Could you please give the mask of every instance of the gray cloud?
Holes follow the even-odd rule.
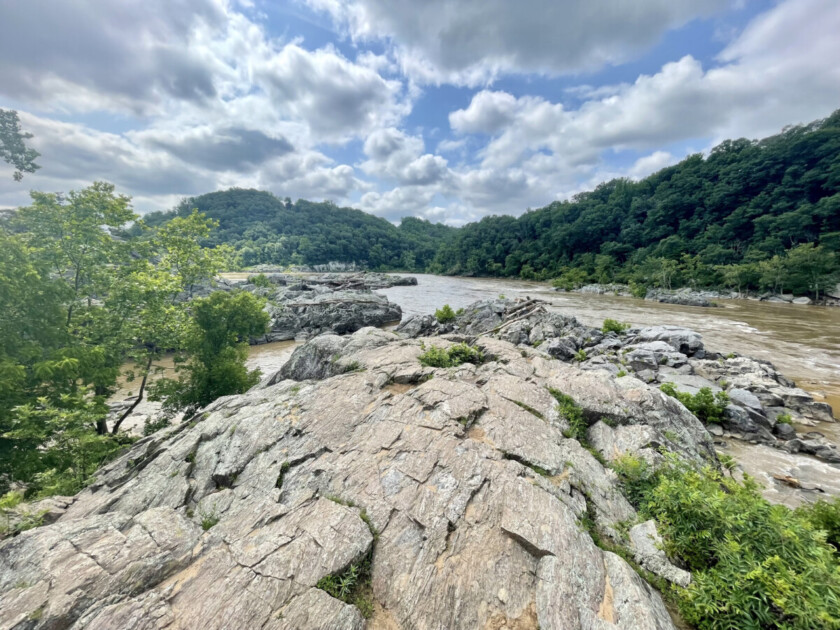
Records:
[[[202,127],[204,128],[189,129],[181,133],[150,133],[137,134],[137,138],[142,140],[151,147],[164,150],[187,163],[216,171],[234,170],[243,171],[255,168],[267,161],[294,151],[292,144],[283,137],[273,138],[259,131],[234,127],[217,129]]]
[[[225,12],[214,0],[122,0],[115,2],[108,0],[27,0],[23,2],[4,2],[0,22],[0,92],[20,100],[28,100],[44,106],[62,106],[57,101],[66,92],[68,97],[88,94],[112,100],[112,106],[146,113],[164,97],[196,101],[212,98],[216,93],[212,70],[198,52],[187,46],[193,29],[200,25],[217,29],[224,25]],[[89,109],[100,108],[92,100]]]
[[[298,118],[305,119],[315,134],[329,138],[343,138],[349,135],[361,135],[379,126],[396,123],[403,114],[409,113],[409,106],[398,101],[402,87],[401,82],[383,79],[376,70],[350,62],[332,50],[326,49],[309,52],[295,45],[288,45],[277,54],[266,59],[257,69],[256,79],[264,83],[276,107]]]
[[[306,0],[310,6],[327,12],[358,41],[390,39],[404,71],[419,80],[432,83],[450,82],[477,85],[502,74],[514,72],[537,72],[555,75],[596,69],[604,65],[625,61],[656,42],[665,31],[725,6],[728,0],[635,0],[629,3],[610,0],[589,0],[582,2],[547,0],[423,0]]]

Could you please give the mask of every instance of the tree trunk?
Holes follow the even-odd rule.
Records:
[[[150,355],[142,378],[137,398],[133,404],[129,407],[115,423],[111,431],[112,434],[117,434],[122,423],[134,410],[142,401],[144,396],[144,392],[152,362],[152,356]]]

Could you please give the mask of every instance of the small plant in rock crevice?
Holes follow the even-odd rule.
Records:
[[[729,397],[725,392],[721,391],[714,394],[710,388],[706,387],[701,388],[696,395],[678,391],[673,383],[664,383],[659,387],[662,392],[678,400],[700,420],[704,423],[718,423],[722,422],[726,408],[729,402]]]
[[[201,522],[201,526],[204,531],[207,531],[216,525],[221,520],[217,513],[214,505],[213,509],[210,513],[200,512]]]
[[[466,363],[481,364],[484,360],[484,355],[477,347],[471,346],[464,343],[459,343],[446,348],[442,348],[434,346],[430,347],[422,354],[418,358],[419,362],[428,367],[434,367],[443,368],[454,367]]]
[[[608,318],[604,320],[602,327],[602,332],[606,333],[613,332],[617,334],[621,334],[625,332],[629,329],[630,325],[627,323],[621,322],[614,319]]]
[[[440,324],[444,324],[452,321],[456,318],[456,314],[454,310],[447,304],[435,311],[435,317]]]
[[[569,428],[564,433],[565,437],[577,439],[579,441],[586,441],[586,437],[588,426],[583,416],[582,410],[576,403],[573,398],[554,388],[549,388],[549,393],[554,397],[558,404],[557,410],[560,414],[568,422]]]

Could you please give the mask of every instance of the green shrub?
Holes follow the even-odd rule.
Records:
[[[648,289],[647,285],[642,284],[638,284],[632,281],[629,286],[630,292],[632,296],[638,298],[642,299],[646,297]]]
[[[421,364],[431,367],[438,367],[443,368],[452,367],[466,363],[480,364],[484,361],[484,357],[481,351],[476,347],[468,345],[464,343],[459,343],[446,348],[442,348],[433,346],[418,357]]]
[[[549,388],[549,393],[554,397],[558,404],[557,409],[561,416],[566,419],[569,425],[569,429],[563,432],[567,438],[573,438],[586,443],[588,426],[583,416],[582,410],[577,404],[572,397],[565,394],[556,389]]]
[[[584,349],[581,349],[576,352],[574,356],[574,360],[578,362],[583,362],[589,357]]]
[[[220,520],[220,519],[216,511],[215,504],[212,511],[213,512],[206,513],[202,512],[200,513],[201,519],[201,526],[204,531],[208,530],[215,526]]]
[[[657,519],[667,553],[682,560],[693,574],[692,583],[687,589],[675,589],[681,613],[686,621],[701,630],[712,630],[781,628],[795,630],[840,628],[840,567],[832,547],[825,542],[825,533],[816,529],[807,516],[781,505],[772,505],[760,496],[758,485],[747,476],[743,485],[711,468],[697,471],[671,457],[670,464],[660,469],[657,487],[645,495],[642,504],[645,516]]]
[[[792,424],[792,418],[790,414],[786,413],[780,415],[776,418],[776,422],[778,423],[785,424]]]
[[[677,391],[673,383],[664,383],[659,387],[662,392],[678,400],[701,421],[705,423],[721,423],[725,410],[729,402],[729,397],[725,392],[721,391],[714,394],[710,388],[706,387],[701,388],[696,395]]]
[[[250,277],[249,280],[250,283],[258,287],[265,288],[271,288],[272,284],[269,278],[264,274],[260,273],[260,274]]]
[[[797,509],[797,513],[811,523],[814,528],[826,532],[826,541],[835,548],[835,551],[840,551],[840,499],[835,498],[831,501],[820,500],[813,504],[803,506]]]
[[[602,332],[606,333],[613,332],[620,334],[624,333],[630,326],[630,324],[612,319],[608,318],[604,320],[602,327]]]
[[[362,560],[352,564],[346,569],[339,573],[325,576],[319,580],[316,586],[336,598],[348,604],[356,606],[364,618],[370,618],[373,614],[373,604],[371,578],[372,549]]]
[[[658,484],[658,475],[646,460],[628,453],[621,455],[612,462],[611,466],[618,476],[622,484],[623,493],[630,503],[637,509],[641,507],[647,497]]]
[[[435,317],[439,323],[443,324],[452,321],[456,318],[456,314],[451,307],[446,303],[442,308],[435,310]]]

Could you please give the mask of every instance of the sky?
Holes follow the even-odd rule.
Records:
[[[99,181],[111,181],[120,193],[131,195],[137,213],[170,209],[183,198],[232,187],[266,189],[281,197],[327,200],[355,207],[396,222],[409,215],[458,226],[490,214],[517,214],[564,199],[617,176],[638,179],[731,137],[758,138],[829,115],[840,103],[840,0],[142,0],[0,0],[0,108],[18,110],[43,168],[19,183],[12,180],[10,167],[0,162],[0,209],[27,204],[30,189],[65,193]]]

